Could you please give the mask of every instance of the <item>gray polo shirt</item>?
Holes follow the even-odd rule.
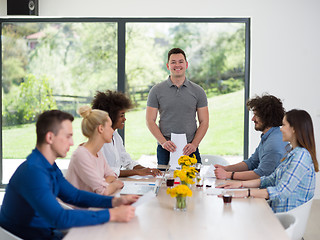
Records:
[[[192,142],[197,129],[196,113],[198,108],[206,107],[208,105],[206,93],[200,86],[186,79],[180,88],[173,84],[169,76],[167,80],[153,86],[149,93],[148,97],[147,106],[159,109],[160,118],[159,123],[159,127],[162,133],[167,140],[170,139],[171,133],[181,134],[186,133],[188,143]]]

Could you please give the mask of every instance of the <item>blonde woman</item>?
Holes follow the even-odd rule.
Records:
[[[66,177],[69,182],[79,189],[97,193],[103,195],[111,195],[123,187],[123,182],[117,179],[117,176],[109,166],[101,151],[102,146],[106,143],[112,142],[111,141],[114,130],[112,128],[112,122],[107,112],[99,110],[93,110],[88,106],[83,106],[79,108],[78,112],[83,118],[81,126],[83,135],[87,137],[88,141],[79,145],[72,155]]]

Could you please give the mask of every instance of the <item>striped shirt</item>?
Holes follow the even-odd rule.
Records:
[[[260,188],[267,188],[269,195],[271,209],[275,212],[285,212],[295,208],[310,200],[314,195],[316,178],[315,177],[315,172],[313,162],[310,153],[305,148],[297,147],[290,152],[288,154],[285,159],[276,169],[272,174],[266,177],[261,177],[261,184]]]

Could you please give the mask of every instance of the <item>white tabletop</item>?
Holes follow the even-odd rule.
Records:
[[[231,204],[224,204],[222,199],[214,195],[208,195],[206,189],[201,189],[193,187],[193,196],[187,199],[188,208],[186,212],[179,212],[174,210],[175,199],[166,194],[166,187],[164,184],[160,190],[158,196],[147,203],[136,208],[136,216],[130,223],[115,223],[111,222],[95,226],[75,228],[71,229],[64,239],[90,240],[101,239],[121,239],[125,240],[144,239],[224,239],[228,240],[251,239],[267,240],[274,239],[289,239],[280,223],[264,199],[253,198],[245,199],[237,199],[233,198]],[[209,183],[215,183],[212,178]]]

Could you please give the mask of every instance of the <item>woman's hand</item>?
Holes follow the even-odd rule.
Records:
[[[110,183],[109,184],[106,188],[103,194],[104,195],[108,195],[106,196],[110,195],[123,188],[124,184],[123,182],[119,180],[116,180]]]
[[[144,176],[151,175],[155,177],[158,176],[162,175],[161,171],[157,169],[153,168],[142,168],[140,169],[135,169],[135,170],[137,174],[137,175]]]
[[[226,183],[218,185],[218,186],[215,187],[217,188],[233,189],[242,188],[243,186],[243,185],[242,181],[227,181]]]
[[[112,185],[115,186],[116,190],[117,188],[118,190],[123,188],[124,184],[123,182],[119,180],[116,180],[114,181],[108,185]]]
[[[105,178],[106,182],[111,183],[117,180],[117,177],[113,176],[108,176]]]

